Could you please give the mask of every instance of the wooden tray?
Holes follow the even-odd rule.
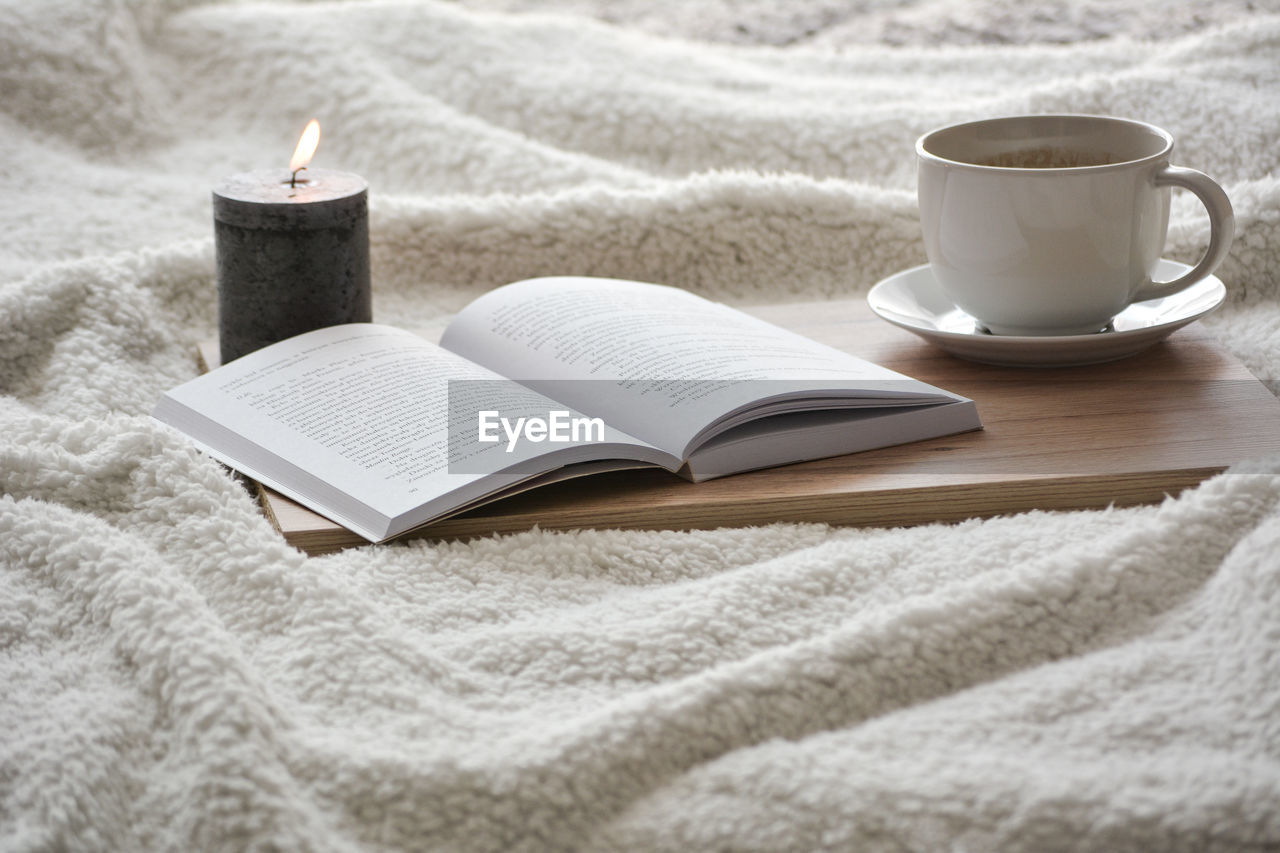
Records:
[[[957,359],[874,317],[862,299],[759,307],[746,310],[774,323],[975,400],[986,429],[982,431],[738,475],[694,485],[658,470],[626,471],[583,478],[537,489],[416,530],[407,537],[454,538],[541,528],[695,529],[799,521],[865,526],[897,526],[1013,513],[1033,509],[1060,510],[1132,505],[1160,501],[1244,459],[1280,451],[1280,401],[1195,323],[1141,354],[1120,361],[1090,367],[1039,369],[986,366]],[[265,511],[290,544],[313,555],[368,543],[360,537],[269,489],[259,487]],[[201,353],[211,366],[216,362],[216,346],[205,345]]]

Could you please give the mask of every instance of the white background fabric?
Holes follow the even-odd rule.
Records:
[[[592,3],[570,2],[145,3],[0,1],[0,736],[0,849],[735,850],[1243,850],[1280,842],[1280,464],[1261,459],[1155,508],[1014,517],[896,531],[792,525],[686,533],[595,531],[369,547],[309,560],[282,545],[240,485],[146,415],[161,391],[195,374],[193,344],[215,332],[210,189],[226,173],[284,164],[306,119],[318,115],[325,130],[315,165],[359,172],[370,181],[376,318],[430,333],[467,300],[505,281],[553,272],[660,280],[737,304],[861,295],[879,278],[922,261],[911,145],[924,129],[972,117],[1031,111],[1107,112],[1152,121],[1176,135],[1176,161],[1220,179],[1238,210],[1237,242],[1221,273],[1231,296],[1207,325],[1274,390],[1280,390],[1280,12],[1273,4],[853,2]],[[1191,262],[1207,242],[1206,218],[1193,198],[1176,197],[1167,256]]]

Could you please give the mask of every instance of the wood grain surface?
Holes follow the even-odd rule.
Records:
[[[1163,500],[1242,460],[1280,451],[1280,402],[1196,323],[1137,356],[1103,365],[1048,369],[997,367],[962,361],[873,316],[862,299],[758,307],[746,310],[779,325],[976,400],[985,430],[690,484],[664,471],[642,470],[596,475],[541,488],[420,528],[406,536],[453,538],[523,530],[584,528],[690,529],[800,521],[866,526],[896,526],[1006,514],[1033,509],[1060,510],[1133,505]],[[291,544],[313,555],[365,543],[363,539],[271,490],[262,488],[263,508]],[[201,354],[212,363],[217,347],[205,345]]]

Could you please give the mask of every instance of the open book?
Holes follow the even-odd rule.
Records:
[[[559,277],[528,280],[497,289],[473,301],[450,324],[438,346],[408,332],[377,324],[352,324],[316,330],[253,352],[165,393],[152,415],[185,433],[212,456],[371,541],[381,541],[492,500],[566,478],[627,467],[659,466],[696,482],[744,471],[854,452],[981,428],[975,403],[674,287],[606,279]]]

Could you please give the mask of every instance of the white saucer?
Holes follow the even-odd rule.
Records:
[[[1160,299],[1134,303],[1114,318],[1111,329],[1092,334],[1064,336],[999,336],[979,331],[975,320],[955,306],[942,291],[927,264],[900,272],[876,284],[866,296],[871,309],[880,317],[923,338],[954,355],[973,361],[1008,366],[1076,366],[1110,361],[1133,355],[1147,348],[1178,329],[1218,308],[1225,299],[1225,286],[1216,276],[1209,276],[1177,294]],[[1191,269],[1186,265],[1162,258],[1158,263],[1154,278],[1169,281]]]

